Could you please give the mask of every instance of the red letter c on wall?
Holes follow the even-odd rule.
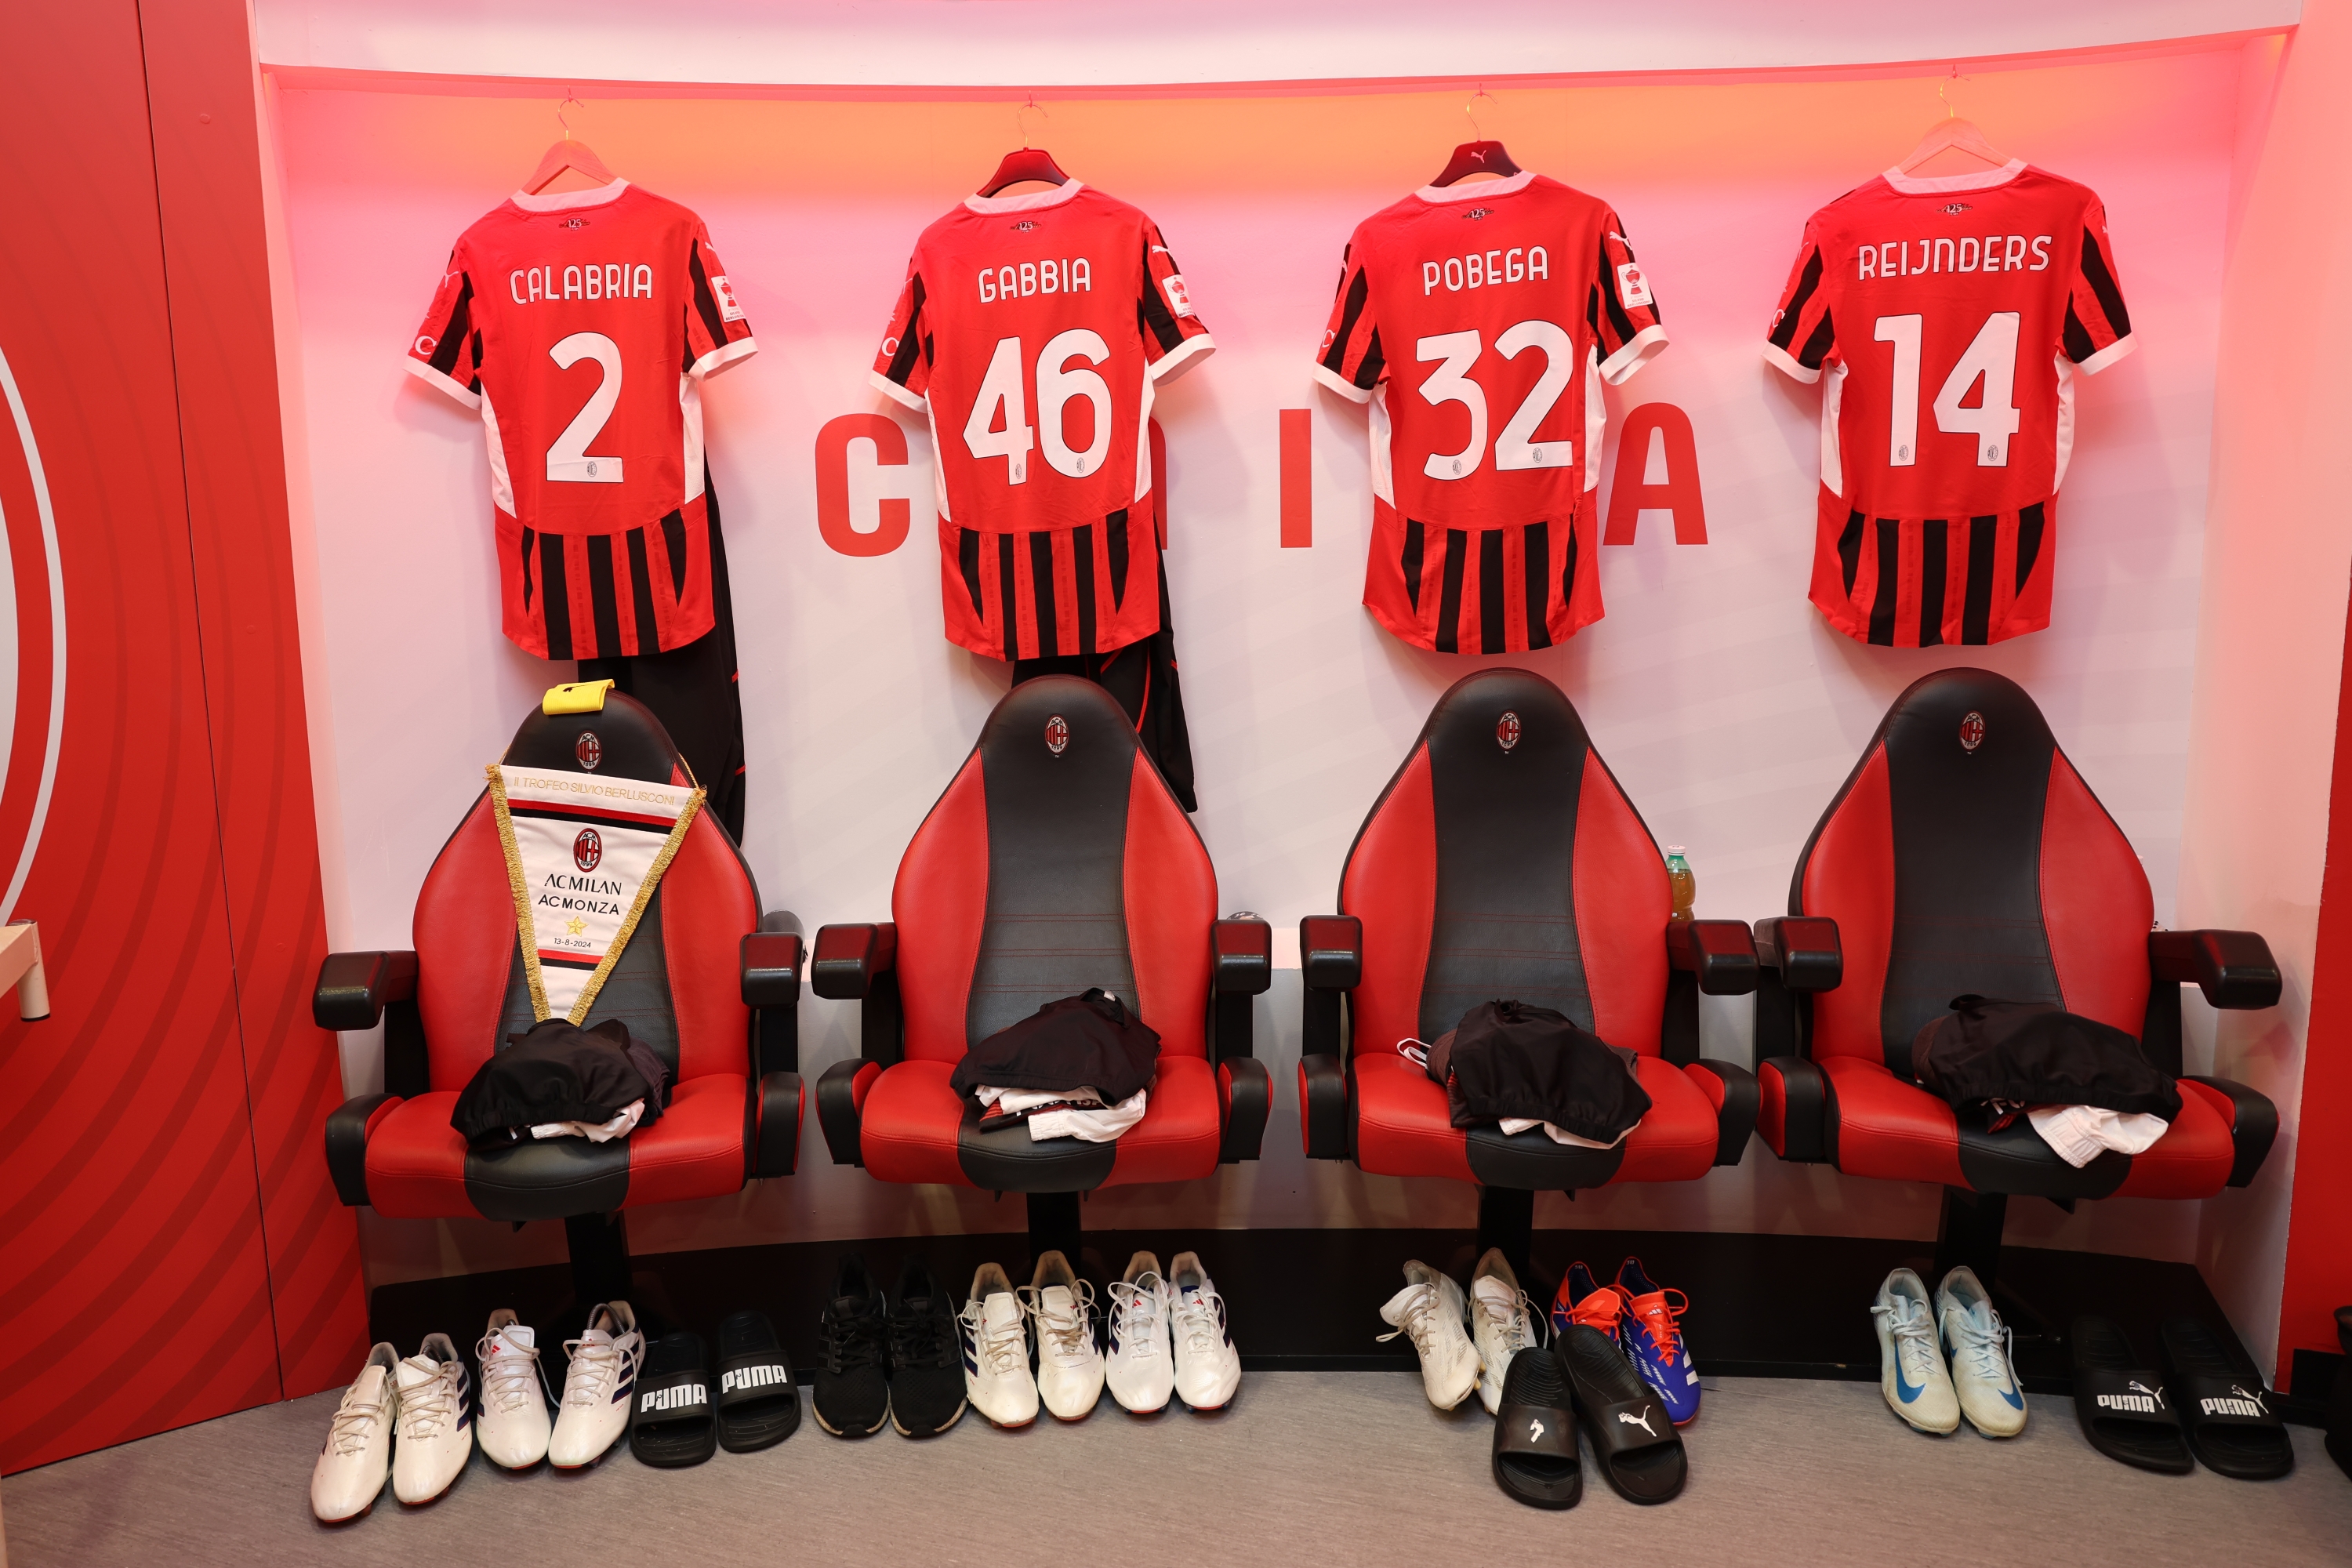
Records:
[[[865,439],[874,443],[876,466],[904,467],[908,461],[908,446],[902,427],[886,415],[868,413],[840,416],[827,422],[817,435],[815,446],[817,514],[821,536],[835,552],[851,556],[876,556],[888,553],[904,542],[909,531],[911,506],[905,497],[883,497],[877,500],[878,524],[870,533],[853,527],[848,449],[853,440]]]

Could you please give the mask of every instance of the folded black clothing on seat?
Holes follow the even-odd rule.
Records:
[[[1910,1063],[1916,1081],[1957,1107],[1994,1100],[2021,1105],[2084,1105],[2125,1114],[2152,1114],[2170,1122],[2181,1114],[2181,1096],[2173,1080],[2147,1059],[2137,1039],[2127,1031],[2048,1004],[2020,1002],[1971,994],[1952,998],[1950,1013],[1922,1026],[1914,1037]]]
[[[2075,1411],[2084,1436],[2095,1449],[2120,1462],[2161,1473],[2185,1474],[2195,1468],[2175,1406],[2159,1373],[2140,1364],[2128,1339],[2117,1326],[2105,1318],[2086,1314],[2075,1318],[2069,1332]]]
[[[654,1340],[635,1380],[629,1427],[631,1450],[641,1462],[660,1468],[677,1468],[701,1463],[716,1452],[718,1435],[703,1342],[698,1334],[684,1330]]]
[[[607,1019],[586,1030],[557,1017],[542,1021],[494,1053],[474,1074],[453,1108],[450,1125],[474,1147],[497,1146],[529,1138],[529,1128],[549,1122],[582,1121],[593,1125],[609,1121],[633,1102],[643,1101],[640,1129],[659,1120],[668,1072],[659,1058],[616,1019]]]
[[[1121,1000],[1098,987],[1046,1004],[1034,1014],[991,1035],[968,1050],[951,1073],[950,1085],[959,1095],[969,1095],[982,1086],[1045,1091],[1094,1088],[1109,1105],[1125,1100],[1151,1084],[1160,1047],[1159,1035],[1141,1022]]]
[[[1548,1122],[1579,1138],[1612,1144],[1640,1122],[1654,1102],[1639,1082],[1630,1052],[1620,1052],[1553,1009],[1496,999],[1472,1006],[1455,1027],[1431,1045],[1426,1066],[1430,1078],[1447,1088],[1452,1126],[1467,1128],[1509,1118]]]
[[[769,1317],[755,1310],[744,1310],[727,1317],[719,1326],[717,1414],[719,1443],[730,1452],[752,1452],[779,1443],[796,1430],[800,1417],[800,1403],[791,1367]]]

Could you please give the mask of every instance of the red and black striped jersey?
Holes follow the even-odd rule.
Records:
[[[1602,616],[1590,498],[1606,416],[1601,384],[1622,383],[1667,343],[1652,285],[1606,204],[1546,177],[1524,172],[1505,180],[1420,190],[1360,224],[1347,249],[1331,318],[1313,369],[1317,379],[1344,397],[1370,404],[1374,532],[1363,601],[1382,626],[1407,642],[1444,652],[1491,653],[1551,646]]]
[[[1005,198],[971,197],[922,232],[870,376],[878,390],[929,418],[934,439],[946,636],[973,651],[1007,659],[1106,652],[1151,635],[1160,626],[1156,552],[1146,531],[1129,542],[1129,516],[1148,521],[1155,475],[1146,428],[1157,386],[1214,349],[1159,229],[1139,209],[1075,181],[1048,191]]]
[[[2135,346],[2099,198],[2084,186],[2016,160],[1979,174],[1918,179],[1892,169],[1813,215],[1765,344],[1767,359],[1789,375],[1822,385],[1822,473],[1811,599],[1832,626],[1856,639],[1892,647],[1990,643],[2044,627],[2050,617],[2054,502],[2072,449],[2075,373],[2102,370]]]
[[[488,454],[505,635],[529,652],[550,658],[635,656],[686,646],[713,626],[699,384],[708,374],[756,352],[750,327],[696,214],[623,181],[593,189],[534,196],[519,192],[462,234],[406,361],[408,370],[481,414]]]

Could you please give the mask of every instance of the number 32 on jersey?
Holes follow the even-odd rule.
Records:
[[[1497,336],[1493,348],[1507,361],[1532,348],[1540,352],[1546,360],[1543,374],[1506,423],[1492,447],[1497,470],[1569,468],[1574,463],[1573,447],[1568,438],[1537,442],[1534,435],[1569,386],[1573,371],[1573,342],[1566,330],[1550,321],[1536,317],[1513,324]],[[1432,453],[1424,460],[1423,472],[1433,479],[1450,481],[1467,478],[1478,470],[1486,456],[1489,413],[1485,389],[1471,374],[1484,350],[1480,332],[1471,330],[1423,337],[1414,343],[1417,362],[1441,362],[1421,383],[1418,395],[1433,406],[1451,402],[1463,404],[1469,415],[1469,442],[1457,453]]]

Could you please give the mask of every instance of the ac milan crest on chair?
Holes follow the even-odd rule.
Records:
[[[817,1087],[820,1121],[833,1158],[887,1181],[970,1186],[1028,1194],[1033,1241],[1066,1248],[1076,1237],[1077,1194],[1106,1185],[1202,1179],[1221,1163],[1256,1158],[1270,1099],[1268,1072],[1253,1058],[1251,998],[1270,984],[1270,929],[1256,917],[1217,919],[1215,874],[1204,847],[1116,703],[1098,685],[1051,675],[1023,682],[995,707],[971,754],[908,844],[897,873],[890,923],[824,926],[817,934],[811,980],[819,996],[862,999],[862,1056],[829,1067]],[[1024,1126],[982,1133],[977,1104],[949,1083],[967,1048],[1050,1002],[1099,986],[1127,1001],[1160,1038],[1161,1052],[1143,1121],[1110,1143],[1032,1139]]]
[[[1759,921],[1756,934],[1766,973],[1757,999],[1757,1056],[1762,1099],[1759,1131],[1782,1159],[1828,1163],[1846,1173],[1940,1184],[1947,1190],[1937,1270],[1965,1262],[1992,1282],[2008,1194],[2074,1200],[2117,1195],[2199,1199],[2252,1181],[2277,1132],[2276,1108],[2257,1091],[2222,1078],[2181,1076],[2180,985],[2194,982],[2215,1007],[2262,1008],[2277,1003],[2282,980],[2263,939],[2250,932],[2153,931],[2151,889],[2131,846],[2062,752],[2038,707],[2017,683],[1982,669],[1952,668],[1919,679],[1898,697],[1809,841],[1792,877],[1788,918]],[[1912,1079],[1911,1049],[1916,1032],[1968,993],[2053,1004],[2133,1033],[2154,1066],[2179,1079],[2184,1107],[2160,1141],[2137,1156],[2109,1151],[2078,1170],[2059,1158],[2021,1117],[1991,1132]]]
[[[732,1194],[749,1179],[793,1173],[804,1099],[796,1062],[802,936],[792,914],[761,915],[751,874],[727,832],[709,811],[697,813],[583,1022],[617,1018],[671,1070],[670,1101],[659,1119],[625,1138],[597,1144],[578,1137],[530,1141],[485,1153],[472,1151],[449,1123],[457,1097],[482,1064],[535,1019],[518,930],[515,900],[493,803],[486,789],[444,846],[424,881],[413,918],[413,951],[331,953],[322,965],[312,1008],[320,1027],[352,1031],[385,1022],[384,1093],[353,1098],[331,1115],[325,1131],[328,1163],[343,1202],[400,1218],[566,1219],[583,1303],[627,1293],[625,1241],[617,1214],[642,1205]],[[511,767],[680,785],[691,783],[676,746],[654,715],[632,698],[591,688],[558,688],[521,725],[501,761]],[[602,853],[583,845],[583,868]]]
[[[1445,692],[1360,830],[1341,877],[1338,915],[1301,922],[1305,1029],[1300,1077],[1302,1134],[1309,1158],[1352,1160],[1370,1173],[1450,1178],[1481,1185],[1481,1247],[1500,1245],[1524,1272],[1534,1190],[1574,1190],[1622,1182],[1688,1180],[1739,1160],[1755,1121],[1755,1079],[1737,1064],[1697,1059],[1697,994],[1745,994],[1756,985],[1757,958],[1744,922],[1705,920],[1673,925],[1667,868],[1647,829],[1602,761],[1570,700],[1547,679],[1519,668],[1493,668],[1464,678]],[[1558,1144],[1538,1128],[1507,1137],[1495,1126],[1453,1127],[1446,1090],[1394,1047],[1404,1039],[1433,1040],[1480,1002],[1507,998],[1556,1009],[1612,1046],[1633,1049],[1653,1108],[1625,1141],[1608,1151]],[[1349,1040],[1341,1047],[1341,997],[1346,997]]]

